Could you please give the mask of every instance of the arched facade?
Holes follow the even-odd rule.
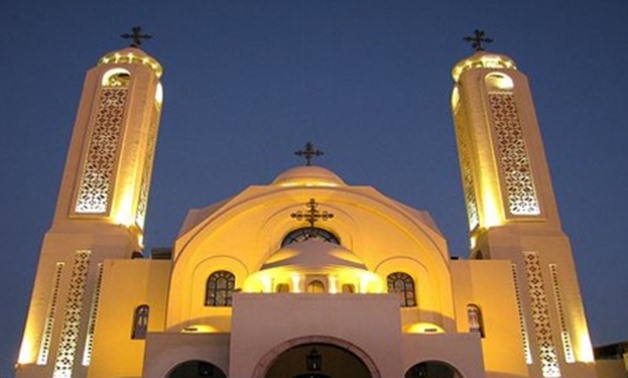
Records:
[[[363,364],[372,378],[381,378],[382,376],[378,368],[373,360],[367,353],[357,346],[345,340],[333,337],[325,336],[306,336],[285,341],[269,350],[258,362],[252,374],[251,378],[265,378],[268,371],[275,362],[286,352],[295,347],[312,345],[325,344],[334,346],[341,349],[354,356]]]

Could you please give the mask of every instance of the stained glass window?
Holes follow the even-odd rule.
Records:
[[[227,271],[216,271],[210,275],[207,281],[205,305],[208,306],[223,307],[227,307],[231,306],[233,293],[235,286],[235,276],[231,273]]]
[[[149,310],[149,306],[144,304],[137,307],[135,311],[134,316],[132,335],[132,339],[144,339],[146,338],[148,322]]]
[[[282,242],[282,247],[291,244],[305,241],[311,239],[323,241],[335,244],[340,244],[339,239],[335,235],[328,231],[320,228],[312,227],[306,227],[298,229],[292,231],[286,236]]]
[[[415,288],[414,281],[411,276],[406,273],[400,272],[395,272],[387,275],[388,293],[396,293],[398,294],[401,307],[412,307],[416,306],[416,301]]]

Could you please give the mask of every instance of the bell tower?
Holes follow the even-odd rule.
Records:
[[[471,242],[470,258],[508,260],[512,261],[512,273],[519,309],[521,341],[530,377],[595,377],[591,344],[569,240],[562,230],[541,137],[527,78],[509,57],[483,51],[481,42],[488,42],[481,31],[476,31],[476,36],[466,38],[475,45],[476,53],[456,64],[452,73],[455,83],[451,100]]]
[[[98,309],[99,286],[102,278],[102,261],[106,259],[129,259],[141,253],[143,246],[143,234],[154,154],[163,95],[160,81],[162,66],[139,48],[140,28],[134,28],[134,43],[132,47],[112,52],[101,58],[97,66],[88,71],[86,77],[66,161],[57,204],[51,228],[44,237],[16,371],[16,377],[85,377],[90,364],[94,330]]]

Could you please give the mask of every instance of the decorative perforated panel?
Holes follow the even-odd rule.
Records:
[[[511,215],[526,215],[531,216],[541,214],[528,153],[514,96],[511,92],[490,92],[489,97],[489,102],[495,127],[499,157],[499,161],[507,194],[508,208]]]
[[[51,289],[50,301],[42,334],[42,338],[37,363],[39,365],[45,365],[47,364],[50,347],[54,325],[54,320],[56,312],[58,300],[58,296],[60,288],[63,269],[65,264],[59,261],[56,266]]]
[[[552,329],[550,321],[546,294],[543,282],[540,260],[536,252],[524,252],[524,259],[530,297],[532,314],[541,365],[543,376],[547,378],[561,377],[559,364],[555,346],[552,336]]]
[[[96,214],[105,214],[108,209],[112,188],[113,174],[115,169],[126,101],[128,90],[123,87],[102,88],[98,107],[91,137],[83,165],[82,173],[75,206],[75,213]]]
[[[91,361],[93,347],[94,335],[97,317],[103,271],[103,264],[99,262],[98,267],[98,274],[96,286],[93,295],[87,332],[82,362],[83,366],[88,366]]]
[[[143,229],[144,225],[150,186],[150,181],[152,172],[157,134],[159,118],[159,107],[155,106],[153,113],[153,118],[150,126],[146,151],[140,187],[140,191],[136,215],[136,223],[139,228]]]
[[[474,230],[479,224],[478,208],[475,194],[473,174],[468,143],[464,127],[464,113],[459,109],[455,114],[456,137],[458,146],[463,186],[467,211],[470,230]]]
[[[529,340],[525,317],[523,312],[523,308],[521,300],[519,280],[518,277],[517,267],[514,263],[511,266],[514,286],[515,288],[515,295],[517,303],[517,307],[519,322],[520,330],[522,341],[525,359],[527,364],[530,365],[533,363],[532,354],[530,348]]]
[[[568,330],[563,305],[561,292],[558,279],[557,264],[550,264],[549,266],[551,275],[557,311],[559,318],[561,333],[561,339],[566,363],[575,363],[575,358],[574,351],[572,346],[570,334]]]
[[[70,378],[72,374],[72,369],[74,364],[75,354],[78,342],[83,304],[83,300],[89,265],[91,251],[87,250],[80,250],[75,252],[71,278],[67,301],[66,302],[64,319],[59,344],[53,378]]]

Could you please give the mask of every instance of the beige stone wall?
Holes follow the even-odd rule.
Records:
[[[311,342],[324,342],[334,344],[354,352],[368,366],[376,366],[372,372],[374,378],[401,377],[402,356],[398,301],[393,295],[381,294],[365,295],[343,294],[271,294],[248,294],[242,293],[235,297],[230,354],[230,378],[262,378],[265,370],[277,355],[295,345]]]
[[[89,368],[88,378],[135,377],[141,376],[144,359],[145,340],[131,340],[134,313],[137,306],[144,304],[149,306],[149,313],[148,332],[160,332],[164,330],[167,288],[170,269],[170,261],[146,260],[136,260],[109,260],[105,262],[101,294],[95,333],[95,341],[92,362]]]
[[[484,364],[488,377],[494,378],[512,376],[527,376],[528,372],[525,361],[516,300],[511,270],[511,265],[510,261],[468,260],[453,260],[451,264],[453,288],[455,296],[456,323],[458,332],[469,332],[467,309],[467,304],[475,304],[481,309],[485,336],[481,341]]]

